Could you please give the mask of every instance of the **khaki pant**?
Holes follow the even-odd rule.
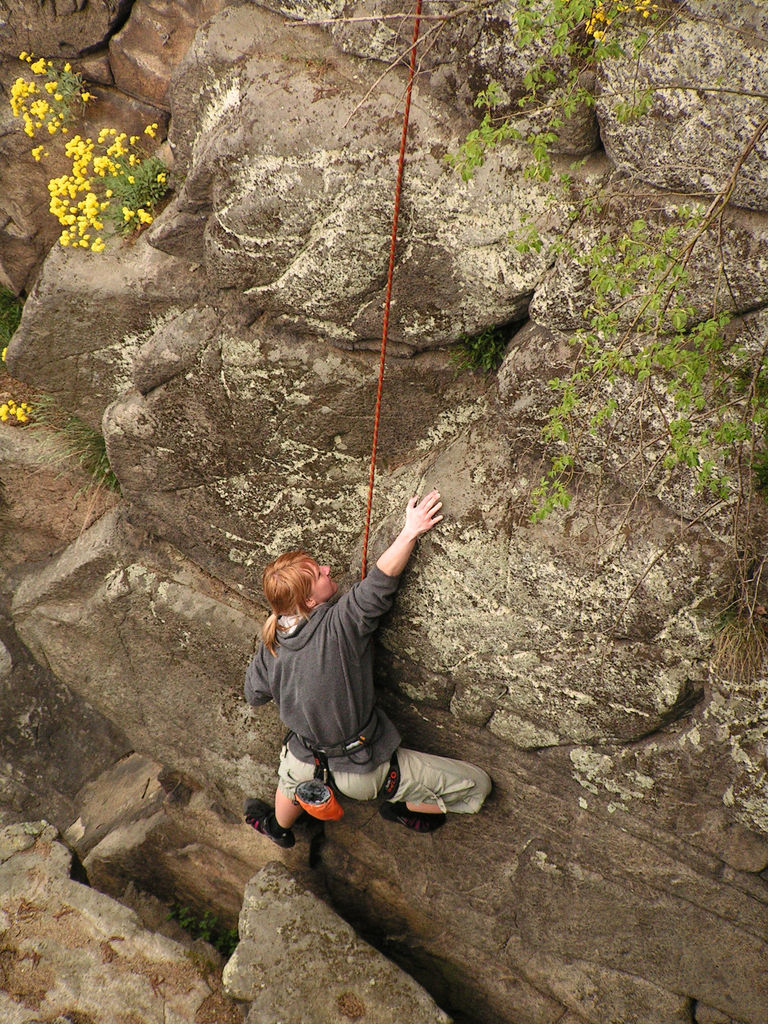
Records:
[[[483,770],[470,763],[415,751],[400,747],[396,752],[400,769],[400,784],[390,800],[407,801],[413,804],[436,804],[444,811],[459,813],[477,813],[492,788],[491,779]],[[360,774],[341,771],[333,771],[334,784],[340,793],[355,800],[372,800],[376,798],[389,770],[389,763],[385,762],[369,772]],[[313,777],[316,766],[299,761],[284,745],[278,772],[280,790],[288,799],[293,800],[297,784]]]

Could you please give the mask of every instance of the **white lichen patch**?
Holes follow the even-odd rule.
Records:
[[[204,105],[199,113],[198,132],[198,137],[203,139],[212,130],[231,112],[236,110],[240,106],[242,91],[242,87],[239,75],[234,74],[229,78],[214,79],[206,82],[204,94]]]
[[[509,739],[522,749],[531,749],[558,745],[561,741],[560,735],[552,730],[525,719],[508,709],[500,709],[495,711],[490,720],[488,726],[490,732],[502,738]]]
[[[602,754],[589,748],[580,747],[570,751],[570,759],[575,769],[572,774],[575,780],[585,789],[595,795],[599,795],[601,791],[611,794],[618,798],[610,801],[608,807],[610,814],[618,808],[626,810],[628,801],[643,799],[655,784],[650,776],[633,769],[627,769],[607,754]]]
[[[734,766],[734,774],[722,797],[723,805],[732,808],[739,821],[751,829],[768,835],[768,680],[757,680],[750,683],[730,682],[727,694],[716,687],[703,715],[703,721],[713,730],[716,742],[726,745]]]
[[[550,861],[545,851],[539,850],[535,850],[531,857],[531,863],[541,871],[548,874],[558,876],[563,874],[562,869],[558,866]]]
[[[698,725],[694,725],[691,729],[687,730],[681,734],[678,740],[678,744],[683,748],[689,745],[697,751],[702,751],[701,731]]]
[[[151,315],[144,330],[124,335],[119,345],[113,346],[101,353],[94,353],[94,360],[108,362],[118,391],[122,391],[132,386],[134,360],[139,349],[157,333],[161,332],[165,327],[184,315],[184,310],[174,306],[166,309],[160,314]]]
[[[423,452],[443,446],[452,438],[464,431],[473,423],[482,421],[488,414],[487,398],[481,398],[466,404],[458,404],[441,411],[422,439],[417,442],[415,448],[416,452]]]

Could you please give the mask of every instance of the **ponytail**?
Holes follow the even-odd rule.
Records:
[[[273,611],[267,619],[262,629],[262,641],[265,647],[269,650],[271,654],[276,655],[276,636],[278,617]]]

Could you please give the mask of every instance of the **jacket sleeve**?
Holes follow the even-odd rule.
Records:
[[[264,660],[265,648],[261,645],[251,660],[246,670],[244,692],[246,701],[253,706],[259,706],[266,703],[273,698],[268,682],[268,677]]]
[[[339,628],[347,634],[354,633],[360,636],[367,636],[374,632],[381,618],[392,606],[400,577],[388,576],[375,566],[365,578],[353,586],[332,608],[332,614],[336,617]]]

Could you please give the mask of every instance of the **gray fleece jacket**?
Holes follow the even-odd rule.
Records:
[[[371,745],[349,756],[329,759],[330,769],[364,773],[389,760],[400,742],[400,736],[389,718],[376,706],[373,679],[373,634],[381,617],[392,605],[399,580],[374,567],[364,579],[356,584],[335,603],[322,603],[288,636],[280,636],[274,657],[262,643],[248,666],[245,679],[245,699],[255,707],[274,699],[282,721],[294,734],[289,741],[289,749],[300,760],[313,764],[313,756],[297,737],[303,737],[327,748],[351,740],[363,729]]]

